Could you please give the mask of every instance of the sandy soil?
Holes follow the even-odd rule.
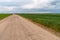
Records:
[[[12,15],[0,21],[0,40],[60,40],[60,38],[49,32],[44,29],[39,27],[39,26],[34,24],[26,19],[23,18],[23,17],[13,14],[15,15]]]

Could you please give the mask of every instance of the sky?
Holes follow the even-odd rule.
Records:
[[[24,13],[28,12],[31,13],[29,12],[33,13],[31,12],[44,13],[60,13],[60,0],[0,0],[0,13]]]

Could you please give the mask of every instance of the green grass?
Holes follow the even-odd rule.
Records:
[[[12,15],[10,14],[0,14],[0,20],[1,20],[6,17]]]
[[[33,21],[44,25],[49,28],[51,28],[58,32],[60,32],[60,14],[19,14],[22,16],[32,20]]]

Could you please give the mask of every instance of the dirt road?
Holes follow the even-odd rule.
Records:
[[[52,34],[44,29],[39,27],[40,26],[38,26],[27,20],[17,15],[12,15],[0,21],[0,40],[60,40],[60,38],[58,37],[53,34]]]

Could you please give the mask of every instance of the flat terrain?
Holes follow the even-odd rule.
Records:
[[[6,17],[10,16],[12,14],[0,14],[0,20],[5,18]]]
[[[22,17],[17,15],[12,15],[0,21],[0,40],[60,40],[60,38],[56,36],[48,31],[44,30],[46,29],[41,28],[38,26],[29,21]]]
[[[34,22],[44,25],[44,26],[52,29],[55,30],[55,31],[60,33],[60,14],[19,14],[22,16],[29,19],[30,20],[32,20]]]

